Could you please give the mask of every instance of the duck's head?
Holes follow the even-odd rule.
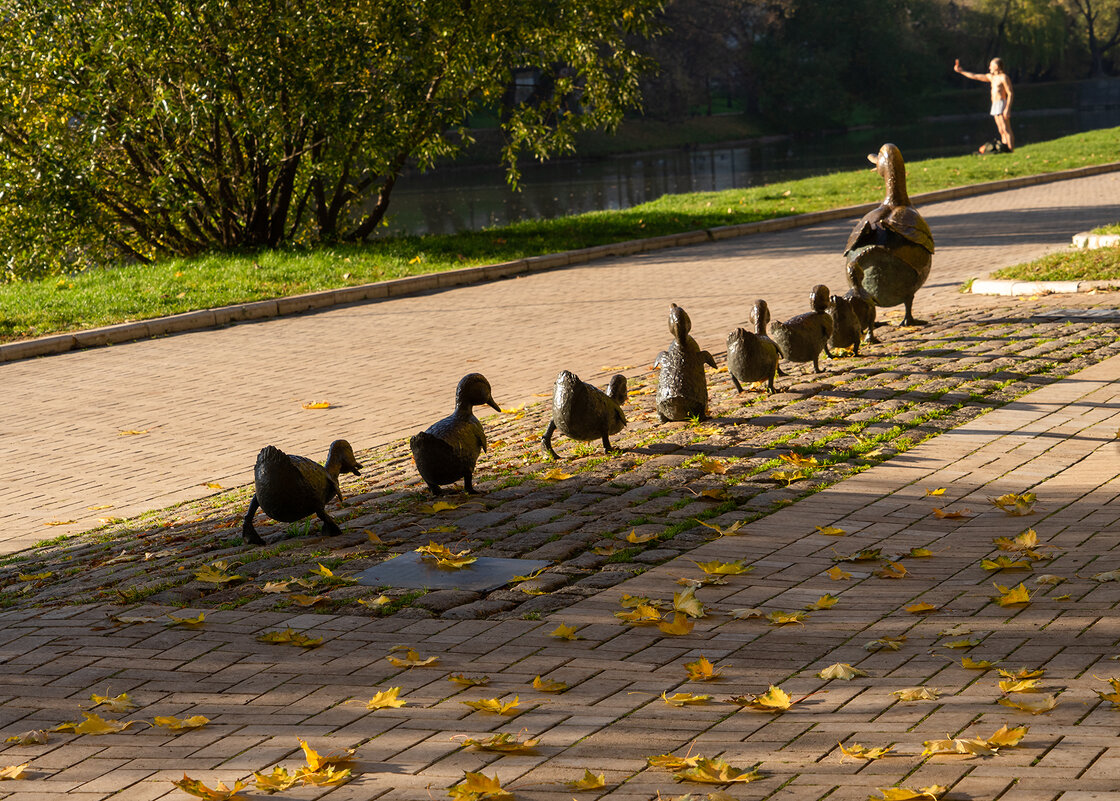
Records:
[[[861,266],[854,261],[847,264],[847,274],[850,285],[855,288],[862,288],[862,284],[864,277],[864,272]]]
[[[829,308],[836,309],[844,300],[840,295],[834,294],[829,297]]]
[[[672,302],[669,315],[669,331],[679,340],[684,340],[688,335],[691,328],[691,321],[685,310]]]
[[[352,447],[348,441],[343,439],[339,439],[332,442],[329,449],[327,460],[328,464],[332,462],[337,462],[340,466],[339,471],[356,475],[361,475],[360,471],[362,466],[356,459]]]
[[[628,392],[627,385],[627,380],[625,376],[621,374],[615,374],[610,380],[606,394],[621,405],[626,401]]]
[[[492,399],[491,387],[487,379],[481,373],[472,373],[463,377],[458,385],[456,393],[456,406],[466,405],[470,407],[484,404],[493,407],[496,411],[501,412],[501,407]]]
[[[764,334],[771,317],[766,300],[759,299],[754,302],[751,310],[750,317],[755,329],[755,334]]]
[[[829,305],[830,297],[829,289],[824,285],[816,285],[812,290],[810,298],[812,310],[821,314],[826,311]]]
[[[906,187],[906,178],[904,161],[899,148],[891,143],[887,143],[882,146],[877,154],[869,154],[867,158],[874,166],[874,170],[884,179],[887,194],[884,204],[889,205],[910,205]]]

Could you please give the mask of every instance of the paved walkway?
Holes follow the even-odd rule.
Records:
[[[116,609],[88,607],[0,612],[0,737],[77,720],[92,695],[128,694],[140,708],[105,718],[151,721],[155,715],[206,716],[205,728],[178,734],[144,726],[102,736],[51,733],[46,745],[3,745],[0,766],[28,763],[29,780],[0,783],[6,801],[187,798],[169,783],[186,773],[211,785],[303,763],[296,737],[307,738],[320,754],[355,747],[355,780],[339,788],[290,790],[277,798],[413,800],[446,797],[445,788],[473,770],[498,779],[520,801],[610,798],[640,801],[721,790],[736,799],[864,800],[877,787],[949,787],[947,798],[1028,801],[1115,799],[1120,781],[1120,711],[1097,695],[1117,673],[1119,581],[1107,580],[1120,566],[1120,484],[1116,469],[1120,413],[1120,356],[1057,382],[816,495],[540,621],[448,621],[209,610],[202,626],[166,628],[158,622],[112,624]],[[755,571],[696,591],[707,612],[688,635],[671,636],[649,627],[627,628],[614,617],[624,592],[671,603],[680,577],[701,577],[695,561],[740,559]],[[763,779],[725,787],[674,781],[671,772],[647,766],[647,758],[668,753],[722,759],[739,770],[758,765]],[[1001,555],[992,538],[1017,536],[1029,526],[1037,532],[1039,559],[1032,572],[986,572],[979,561]],[[925,740],[986,740],[1004,725],[1029,727],[1020,743],[985,755],[920,756]],[[480,738],[496,731],[541,740],[532,755],[503,755],[462,749],[462,735]],[[1038,693],[1003,693],[994,670],[964,669],[962,656],[1008,670],[1043,669]],[[879,578],[877,564],[835,560],[866,548],[903,556],[915,547],[933,552],[927,557],[904,556],[905,578]],[[834,608],[813,612],[800,624],[777,627],[733,611],[756,608],[764,614],[797,611],[827,593],[838,599]],[[763,693],[777,684],[798,703],[780,715],[741,709],[726,699]],[[257,635],[289,627],[325,640],[314,650],[260,643]],[[1010,517],[989,503],[991,497],[1031,490],[1038,501],[1028,516]],[[702,655],[724,670],[716,683],[687,682],[684,665]],[[399,669],[384,659],[398,645],[440,660],[434,666]],[[1013,587],[1023,580],[1031,602],[1005,608],[992,602],[993,582]],[[868,676],[828,683],[815,675],[832,663],[849,663]],[[506,717],[470,710],[462,700],[518,700]],[[837,745],[894,748],[887,758],[871,761],[843,756]],[[406,707],[367,711],[365,701],[396,686]],[[561,783],[582,778],[585,769],[605,777],[604,789],[576,793]],[[674,708],[660,698],[680,692],[713,695],[709,703]],[[917,686],[937,689],[937,700],[903,702],[892,693]],[[1054,708],[1036,715],[998,704],[998,699],[1048,704]],[[530,686],[537,675],[570,685],[560,696]],[[450,675],[489,676],[489,685],[470,689],[447,681]],[[548,636],[560,623],[576,627],[579,639],[567,641]],[[933,507],[965,513],[962,519],[933,517]],[[839,526],[845,536],[824,536],[815,526]],[[192,610],[130,609],[135,616]],[[835,581],[825,572],[836,565],[851,577]],[[936,608],[929,615],[906,609],[921,602]]]
[[[840,253],[852,222],[843,222],[631,257],[455,290],[8,364],[1,368],[8,405],[0,429],[6,457],[0,471],[0,550],[11,551],[51,536],[84,530],[105,516],[126,517],[212,492],[207,482],[227,487],[249,483],[256,452],[265,444],[321,458],[330,440],[345,435],[359,450],[406,436],[448,412],[459,376],[478,370],[490,377],[496,399],[508,409],[549,391],[558,370],[566,367],[588,379],[605,368],[647,364],[668,340],[664,315],[671,300],[689,310],[700,345],[720,352],[727,331],[744,321],[752,300],[767,297],[776,320],[804,311],[811,285],[824,281],[839,289],[844,283]],[[1120,176],[1115,173],[923,207],[939,245],[932,277],[915,302],[919,317],[964,304],[991,305],[1000,301],[959,295],[958,286],[966,279],[1067,245],[1073,232],[1120,219]],[[330,400],[332,409],[307,412],[302,402]]]

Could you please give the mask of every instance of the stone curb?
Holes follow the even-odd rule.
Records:
[[[970,290],[971,294],[979,294],[1009,296],[1027,296],[1043,294],[1069,294],[1099,290],[1120,290],[1120,281],[1028,281],[979,279],[972,282]]]
[[[1088,232],[1083,232],[1073,236],[1072,241],[1073,247],[1080,249],[1096,249],[1120,245],[1120,234],[1099,235]]]
[[[0,345],[0,363],[177,333],[214,328],[236,323],[307,312],[357,302],[378,300],[484,282],[524,274],[583,264],[596,260],[763,233],[780,231],[861,216],[879,204],[870,203],[774,219],[614,243],[499,263],[256,302],[228,306],[50,336]],[[912,196],[914,203],[933,203],[1120,171],[1120,161],[1063,171],[950,188]],[[1038,289],[1026,293],[997,292],[993,294],[1038,294]]]

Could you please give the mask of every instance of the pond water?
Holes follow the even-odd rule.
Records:
[[[902,127],[861,130],[592,159],[568,159],[524,166],[520,192],[510,190],[500,167],[447,167],[424,174],[412,173],[402,176],[393,193],[385,233],[400,234],[450,233],[461,230],[476,230],[518,220],[555,217],[594,210],[627,208],[667,194],[732,189],[869,166],[865,157],[890,140],[899,146],[908,161],[975,152],[981,143],[996,138],[995,123],[985,114]],[[1114,108],[1091,112],[1070,109],[1020,113],[1013,118],[1017,145],[1046,140],[1088,130],[1120,125],[1120,109]]]

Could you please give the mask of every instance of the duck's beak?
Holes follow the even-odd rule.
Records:
[[[491,396],[487,400],[487,404],[494,409],[500,413],[504,410],[495,402]]]
[[[873,165],[873,169],[877,170],[878,166],[878,154],[868,154],[867,157],[868,161]]]

